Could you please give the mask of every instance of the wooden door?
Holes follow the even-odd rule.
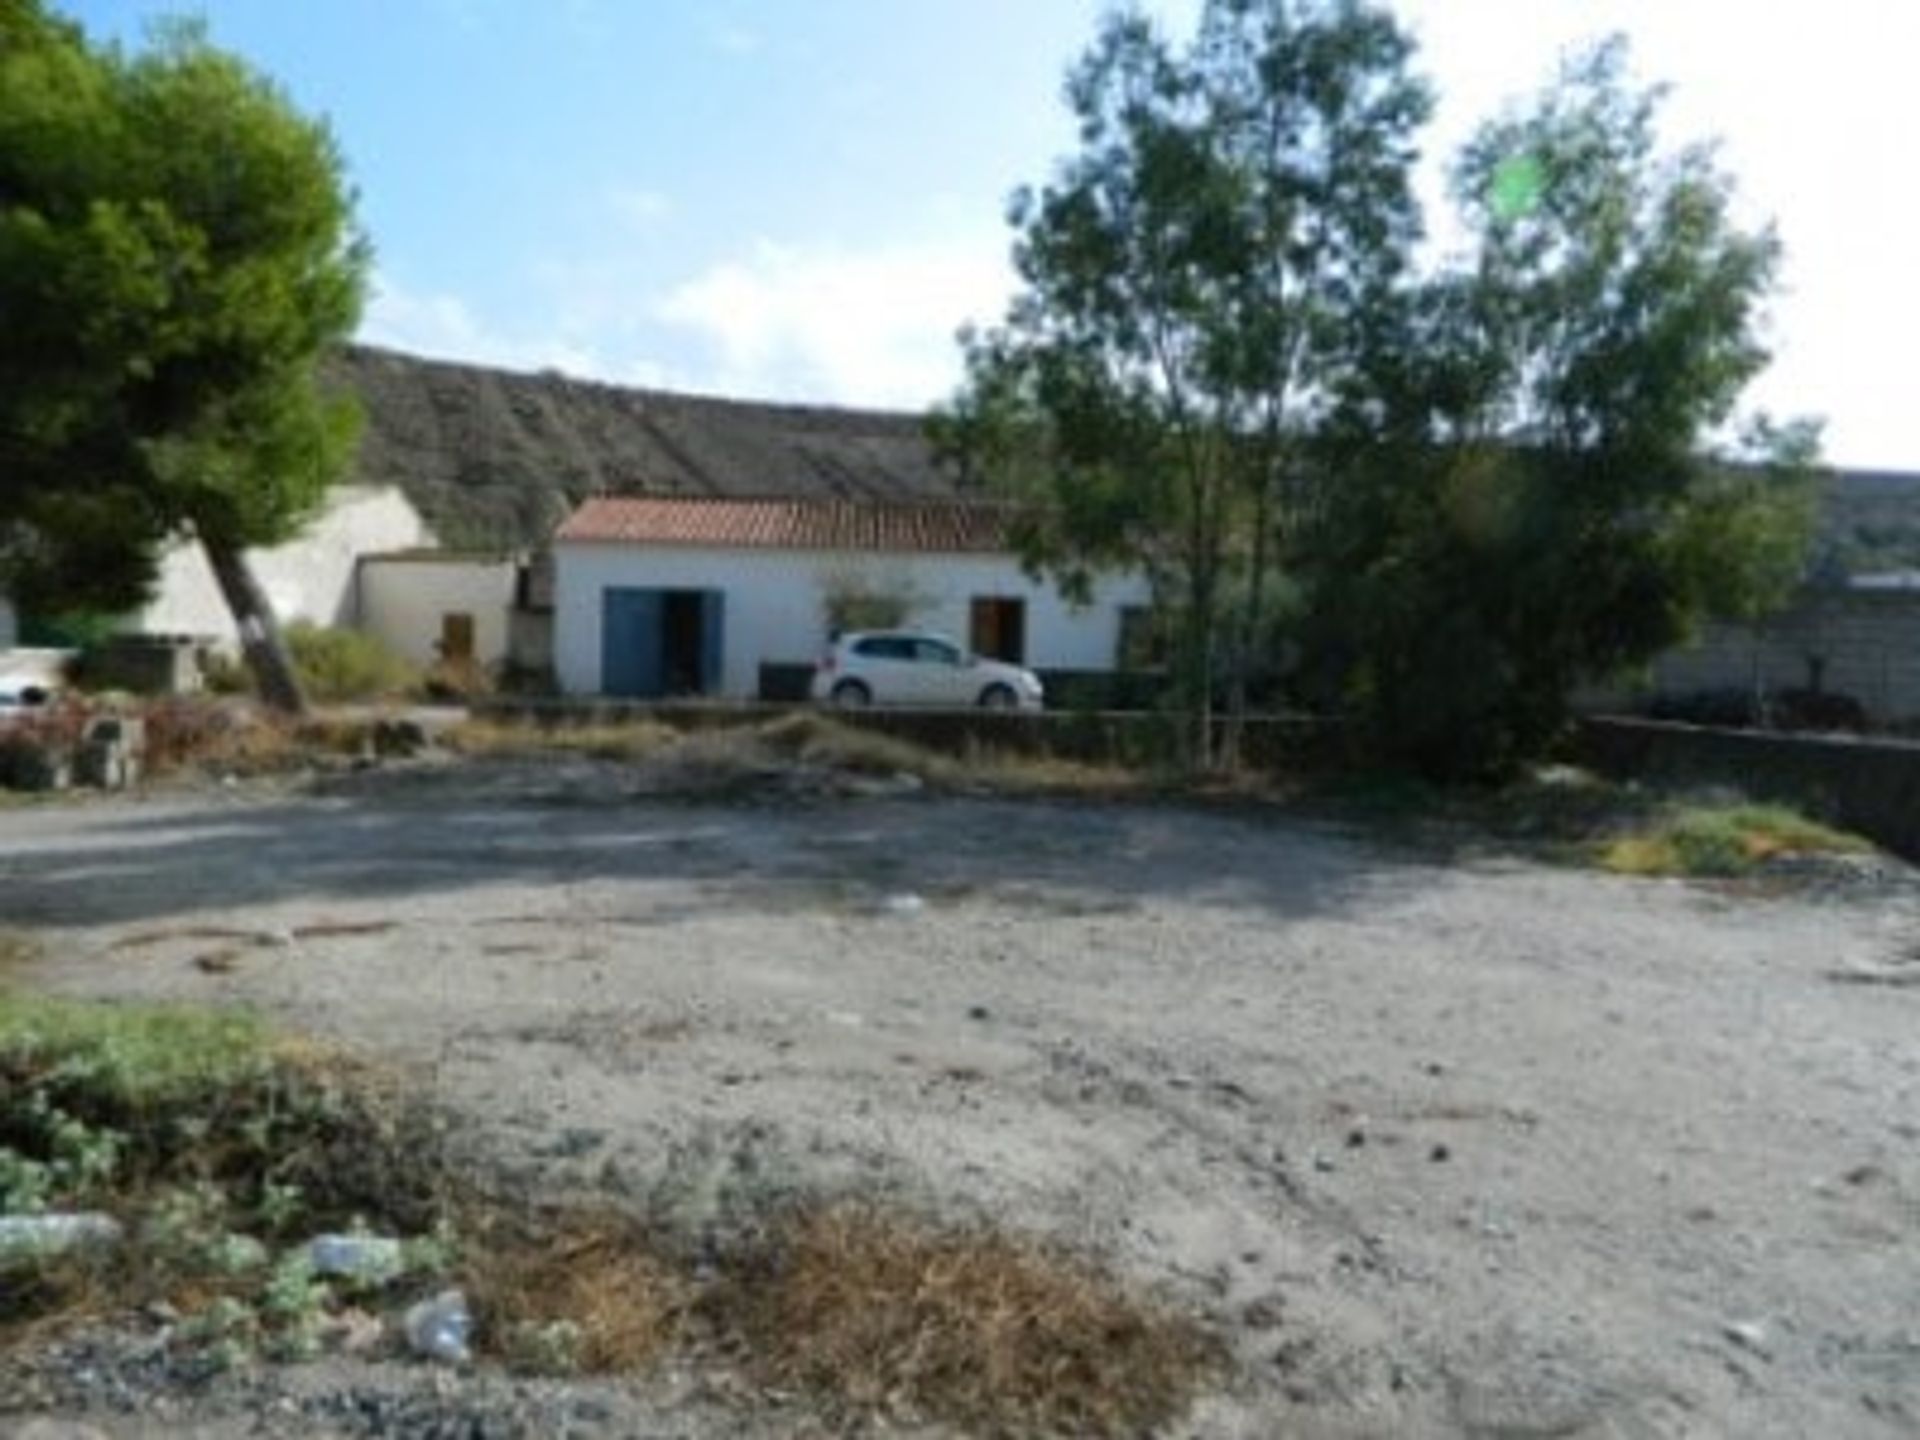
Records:
[[[441,659],[450,665],[458,666],[471,664],[475,657],[475,626],[472,614],[455,612],[442,614],[442,630],[439,648]]]

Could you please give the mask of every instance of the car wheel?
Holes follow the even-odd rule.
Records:
[[[870,690],[864,683],[856,681],[844,681],[835,685],[831,693],[831,698],[834,705],[840,708],[863,708],[872,704],[872,695]]]
[[[997,710],[1010,710],[1017,706],[1017,697],[1010,687],[997,684],[986,688],[980,696],[979,705],[983,708]]]

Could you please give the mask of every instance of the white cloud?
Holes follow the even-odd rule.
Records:
[[[716,362],[705,386],[742,394],[882,406],[921,406],[946,394],[960,379],[955,333],[965,321],[994,321],[1003,310],[1013,282],[1002,237],[993,232],[861,249],[796,247],[761,239],[744,256],[720,262],[672,290],[655,308],[656,319],[703,335]]]
[[[503,334],[481,321],[464,301],[452,294],[411,292],[385,276],[378,276],[358,336],[364,342],[407,352],[517,370],[555,369],[571,375],[604,375],[606,368],[591,349],[558,337],[520,337]]]

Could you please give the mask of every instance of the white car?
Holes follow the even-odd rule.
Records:
[[[815,702],[849,708],[879,705],[962,707],[1037,710],[1043,708],[1043,687],[1035,673],[1022,667],[974,656],[946,636],[909,631],[853,632],[840,637],[817,666],[810,691]]]
[[[0,676],[0,720],[25,715],[45,708],[53,698],[50,689],[37,681],[25,680],[10,676]]]

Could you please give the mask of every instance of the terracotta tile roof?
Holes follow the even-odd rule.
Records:
[[[860,503],[837,501],[603,497],[587,500],[561,527],[555,538],[561,542],[594,542],[686,547],[732,547],[800,550],[947,553],[990,553],[1008,550],[1005,507],[975,502]]]

